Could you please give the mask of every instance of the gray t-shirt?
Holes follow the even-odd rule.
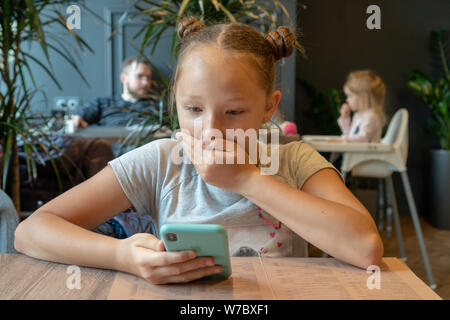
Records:
[[[194,223],[223,225],[227,230],[229,241],[230,255],[235,256],[307,256],[307,243],[272,216],[241,195],[217,187],[204,182],[193,164],[188,161],[173,161],[173,155],[180,152],[182,145],[173,139],[159,139],[133,150],[109,162],[124,192],[138,214],[149,214],[156,223],[157,230],[166,223]],[[307,179],[315,173],[324,168],[331,168],[337,171],[332,164],[311,147],[301,140],[284,145],[279,145],[279,162],[278,171],[274,176],[278,179],[300,190]],[[187,156],[181,150],[181,157],[186,160]]]

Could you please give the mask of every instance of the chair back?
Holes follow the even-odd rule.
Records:
[[[403,162],[406,164],[408,153],[408,121],[409,115],[407,109],[401,107],[395,114],[390,122],[386,133],[382,140],[382,143],[392,144],[395,151],[400,152]]]
[[[388,126],[387,131],[382,140],[382,143],[392,145],[392,150],[386,153],[372,152],[352,152],[344,153],[342,169],[345,173],[351,171],[353,176],[370,177],[384,178],[390,176],[394,170],[399,172],[406,171],[406,163],[408,152],[408,111],[404,108],[400,108],[394,115]]]

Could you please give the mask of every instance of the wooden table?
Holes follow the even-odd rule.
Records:
[[[298,300],[323,299],[327,300],[342,299],[427,299],[437,300],[441,299],[400,260],[396,258],[384,258],[380,266],[379,290],[377,289],[376,275],[331,258],[231,258],[233,273],[229,280],[205,279],[186,284],[164,285],[153,285],[138,277],[121,272],[83,267],[78,268],[79,282],[79,290],[77,287],[75,267],[38,260],[21,254],[0,254],[0,299],[154,299],[172,299],[221,300],[246,299],[251,300]]]
[[[106,140],[112,143],[116,143],[129,136],[133,131],[138,130],[136,127],[107,127],[101,126],[91,125],[85,128],[78,128],[75,132],[71,134],[66,134],[71,136],[80,137],[101,138]],[[153,134],[155,139],[162,138],[170,138],[172,132],[169,130],[158,130]],[[156,127],[149,126],[144,129],[143,130],[142,134],[146,134],[148,132],[152,132]]]

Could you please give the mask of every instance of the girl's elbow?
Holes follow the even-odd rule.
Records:
[[[379,266],[381,262],[384,253],[384,249],[382,241],[378,234],[372,238],[369,242],[366,250],[365,255],[362,259],[362,267],[365,269],[372,265]]]
[[[24,228],[25,221],[23,221],[16,227],[14,235],[14,246],[15,250],[21,253],[25,253],[25,244],[23,244],[27,241],[24,239],[26,236],[26,232],[23,230]]]
[[[29,255],[30,247],[33,242],[32,238],[33,234],[33,230],[40,229],[35,223],[35,216],[31,216],[23,221],[16,227],[14,235],[14,244],[15,250],[21,253]]]

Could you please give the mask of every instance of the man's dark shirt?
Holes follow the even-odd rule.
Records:
[[[123,100],[120,96],[115,96],[113,97],[98,98],[93,101],[78,108],[74,113],[79,115],[89,124],[96,124],[102,126],[112,127],[132,125],[140,122],[149,116],[149,113],[153,112],[155,116],[160,112],[156,101],[152,100],[137,100],[133,102]]]

